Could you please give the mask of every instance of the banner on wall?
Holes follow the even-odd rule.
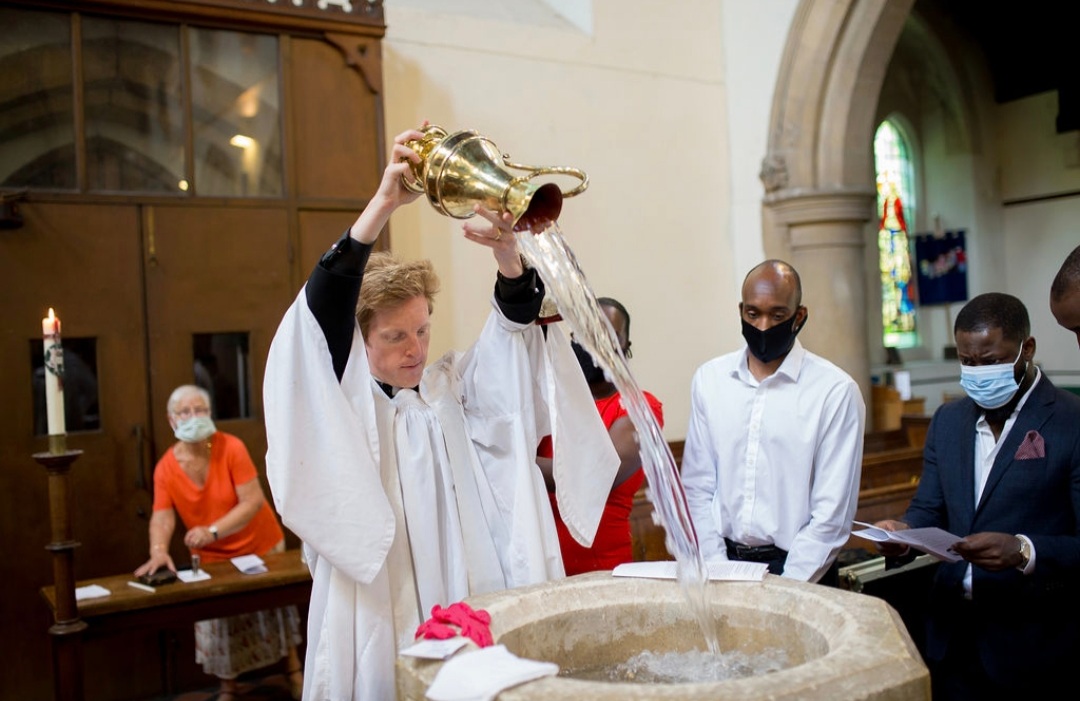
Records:
[[[915,235],[915,254],[917,266],[917,281],[920,303],[925,306],[967,301],[968,297],[965,230],[953,230],[938,234],[928,233]]]

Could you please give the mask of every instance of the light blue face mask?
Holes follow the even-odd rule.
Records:
[[[209,416],[193,416],[177,423],[174,434],[177,439],[181,441],[191,443],[200,442],[206,440],[216,432],[216,428],[212,420]]]
[[[1023,352],[1023,345],[1016,359],[1010,364],[999,363],[979,366],[961,366],[961,375],[960,384],[968,396],[983,409],[996,409],[1004,406],[1012,400],[1019,388],[1019,384],[1016,380],[1015,366]]]

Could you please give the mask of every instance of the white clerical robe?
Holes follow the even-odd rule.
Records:
[[[301,539],[314,582],[309,613],[304,699],[387,701],[395,697],[394,667],[397,650],[413,641],[417,625],[429,616],[434,603],[445,606],[473,594],[543,582],[564,575],[553,518],[535,456],[538,439],[549,433],[555,437],[553,466],[560,512],[575,539],[590,546],[619,462],[561,325],[549,324],[546,340],[538,326],[517,324],[493,311],[475,345],[465,353],[450,352],[426,369],[419,391],[400,390],[390,399],[371,378],[362,338],[357,327],[349,360],[340,382],[335,376],[326,340],[301,291],[284,317],[271,346],[265,375],[264,402],[268,442],[267,473],[273,498],[284,524]]]

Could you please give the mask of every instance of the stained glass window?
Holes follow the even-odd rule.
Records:
[[[912,218],[915,202],[913,182],[913,169],[908,144],[902,132],[894,122],[886,120],[878,127],[874,141],[875,164],[878,196],[877,205],[879,266],[882,294],[883,343],[885,347],[908,348],[917,346],[919,342],[916,325],[916,293],[907,221]]]

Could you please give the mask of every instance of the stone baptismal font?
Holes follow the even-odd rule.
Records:
[[[597,572],[549,583],[468,598],[469,605],[490,612],[493,639],[519,657],[559,664],[560,676],[543,678],[500,692],[499,701],[620,701],[641,699],[700,700],[897,700],[930,699],[929,673],[898,614],[880,598],[767,575],[762,582],[710,582],[707,586],[708,605],[717,624],[721,654],[736,651],[753,660],[757,655],[780,661],[776,669],[718,681],[666,683],[598,680],[597,669],[615,669],[641,652],[665,653],[707,650],[700,627],[677,581],[615,577],[609,572]],[[400,656],[397,663],[398,700],[423,701],[443,662]],[[471,643],[458,655],[476,647]]]

